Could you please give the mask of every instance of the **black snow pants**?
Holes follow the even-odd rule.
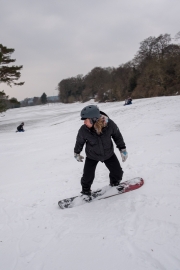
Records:
[[[86,157],[84,168],[83,175],[81,179],[81,183],[83,191],[84,190],[89,191],[93,182],[95,175],[95,170],[97,165],[99,161],[93,160]],[[109,176],[110,180],[110,184],[112,184],[122,180],[123,172],[118,159],[114,153],[110,158],[104,161],[104,162],[106,166],[109,170],[110,171]]]

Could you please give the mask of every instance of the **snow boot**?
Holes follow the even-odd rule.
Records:
[[[91,190],[83,189],[82,189],[81,193],[83,194],[81,195],[86,195],[90,196],[91,194]]]
[[[114,187],[112,186],[118,186],[120,184],[120,180],[112,183],[110,183],[110,186]]]

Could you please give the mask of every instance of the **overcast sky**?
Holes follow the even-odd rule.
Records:
[[[139,47],[140,42],[149,37],[167,33],[174,37],[180,30],[180,0],[48,0],[0,0],[0,43],[9,48],[14,48],[15,52],[11,56],[16,59],[16,65],[23,65],[22,75],[20,81],[26,81],[23,86],[14,86],[11,88],[1,83],[0,90],[4,90],[11,97],[15,97],[19,100],[29,97],[40,96],[45,92],[49,96],[58,94],[57,87],[58,83],[63,79],[81,74],[85,75],[95,67],[117,67],[122,64],[127,62],[133,58]]]

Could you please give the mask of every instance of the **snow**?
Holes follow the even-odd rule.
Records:
[[[64,210],[60,209],[57,204],[59,200],[78,195],[81,190],[80,181],[83,169],[83,163],[78,163],[74,158],[73,151],[77,133],[82,123],[80,119],[80,110],[88,104],[96,103],[53,104],[9,110],[4,114],[0,116],[0,270],[68,270],[72,269],[79,270],[117,270],[121,269],[130,270],[150,270],[155,269],[166,270],[180,270],[180,264],[180,135],[180,96],[133,100],[133,105],[123,106],[124,102],[103,103],[98,105],[101,110],[106,112],[119,126],[126,143],[129,156],[126,162],[122,164],[120,155],[116,147],[115,151],[124,170],[123,181],[142,176],[146,184],[137,190],[103,200]],[[109,184],[108,170],[103,163],[98,163],[95,180],[92,187],[95,190]],[[26,133],[15,133],[16,127],[24,120]],[[82,155],[86,155],[83,150]]]

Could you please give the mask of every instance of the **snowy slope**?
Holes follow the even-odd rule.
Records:
[[[153,269],[168,270],[180,270],[180,264],[180,122],[180,96],[168,97],[134,100],[132,106],[123,106],[123,102],[98,104],[99,108],[107,113],[118,125],[122,133],[127,146],[129,157],[125,163],[121,163],[124,171],[123,181],[139,176],[144,178],[145,182],[144,186],[138,190],[104,200],[70,209],[62,210],[58,208],[57,201],[80,193],[80,181],[84,165],[73,158],[73,150],[78,129],[82,123],[79,116],[80,111],[85,105],[94,103],[78,104],[56,104],[8,110],[0,119],[0,270],[7,270],[92,270],[117,270],[121,269],[130,270],[149,270]],[[108,172],[104,164],[98,163],[93,189],[108,185]],[[15,133],[16,128],[21,121],[25,122],[26,133]],[[120,160],[120,154],[116,148],[115,152]]]

